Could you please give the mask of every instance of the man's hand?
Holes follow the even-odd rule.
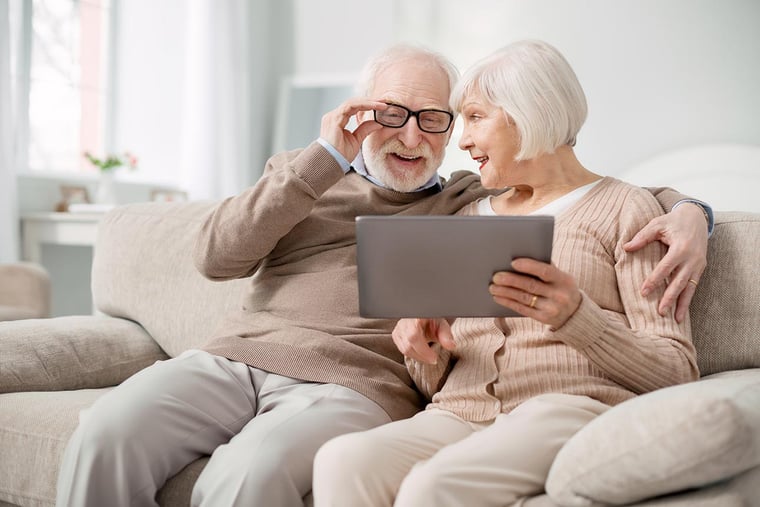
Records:
[[[445,350],[454,350],[455,344],[449,322],[445,319],[421,319],[405,318],[398,321],[392,333],[393,341],[404,356],[424,363],[437,364],[438,355],[431,345],[438,342]]]
[[[351,118],[361,112],[384,109],[388,107],[385,103],[363,98],[354,98],[346,101],[332,111],[325,114],[322,118],[321,124],[320,137],[329,143],[350,162],[357,156],[363,141],[369,134],[384,127],[371,119],[358,122],[357,128],[352,132],[345,128]]]
[[[658,240],[668,246],[667,253],[643,283],[641,289],[642,295],[647,295],[660,283],[666,281],[668,285],[658,307],[659,314],[664,315],[676,303],[675,319],[680,323],[684,320],[698,283],[706,266],[708,235],[707,226],[701,207],[693,203],[684,203],[669,213],[652,220],[628,242],[623,246],[626,251],[635,251],[654,241]]]

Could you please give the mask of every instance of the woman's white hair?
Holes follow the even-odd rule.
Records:
[[[373,91],[377,78],[386,68],[403,60],[416,59],[422,63],[426,62],[441,69],[448,78],[449,91],[453,90],[459,78],[459,72],[452,62],[440,53],[418,46],[406,44],[398,44],[385,49],[368,61],[360,75],[356,87],[356,93],[361,96],[369,96]]]
[[[514,159],[519,161],[534,158],[544,153],[553,153],[556,148],[563,145],[575,146],[576,137],[587,116],[587,105],[585,95],[574,71],[559,51],[545,42],[536,40],[525,40],[510,44],[478,62],[466,71],[451,94],[451,108],[460,113],[464,101],[470,93],[479,92],[485,101],[503,110],[517,127],[521,141],[520,150]]]

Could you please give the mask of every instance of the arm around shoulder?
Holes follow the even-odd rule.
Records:
[[[714,214],[711,206],[707,203],[682,194],[676,190],[666,187],[654,187],[646,189],[653,194],[658,201],[665,212],[670,213],[683,204],[692,204],[701,211],[706,222],[709,234],[712,233],[714,226]]]

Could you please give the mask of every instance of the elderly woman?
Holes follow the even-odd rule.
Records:
[[[477,63],[463,77],[452,95],[452,106],[461,114],[465,128],[459,145],[478,163],[484,186],[509,190],[466,206],[461,215],[505,215],[550,214],[555,216],[554,250],[551,265],[526,258],[513,261],[514,272],[496,273],[489,289],[495,301],[525,316],[514,318],[462,318],[447,320],[402,319],[392,335],[418,388],[431,400],[426,410],[411,418],[332,440],[320,450],[315,461],[314,496],[316,505],[383,505],[414,506],[509,505],[543,492],[546,477],[557,452],[574,433],[613,405],[658,388],[695,380],[699,376],[687,318],[680,324],[671,313],[662,317],[656,308],[664,286],[643,297],[638,289],[665,252],[657,242],[631,254],[622,246],[649,221],[663,212],[649,191],[589,171],[577,160],[573,147],[587,111],[584,93],[570,65],[554,47],[539,41],[519,41]]]

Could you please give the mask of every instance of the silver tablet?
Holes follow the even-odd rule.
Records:
[[[553,216],[531,215],[527,216],[361,216],[356,218],[358,279],[361,316],[376,318],[429,317],[487,317],[516,316],[514,312],[494,302],[488,288],[493,273],[510,269],[512,258],[529,257],[548,262],[551,258],[554,222]]]

